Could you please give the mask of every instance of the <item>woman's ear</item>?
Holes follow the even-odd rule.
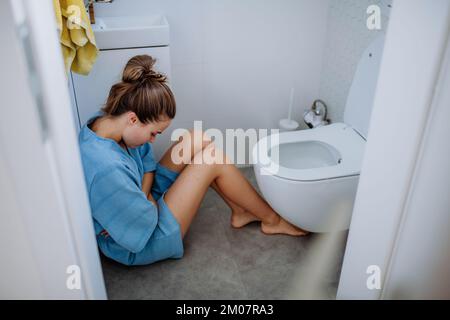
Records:
[[[127,111],[127,123],[132,124],[130,125],[135,125],[138,121],[139,120],[137,116],[133,111],[129,111],[128,113]]]

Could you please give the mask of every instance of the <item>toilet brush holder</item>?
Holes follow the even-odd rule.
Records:
[[[281,132],[289,131],[293,131],[298,129],[299,128],[299,124],[297,121],[289,119],[281,119],[279,122],[279,128]]]
[[[279,128],[281,132],[286,131],[293,131],[298,129],[299,128],[299,124],[296,120],[292,120],[292,114],[294,103],[295,89],[291,87],[289,105],[288,118],[286,119],[281,119],[279,122]]]

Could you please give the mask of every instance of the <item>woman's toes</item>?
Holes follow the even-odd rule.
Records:
[[[309,234],[309,232],[295,226],[291,224],[285,220],[281,218],[279,222],[279,223],[273,225],[262,223],[261,224],[261,231],[266,234],[270,235],[279,234],[284,234],[294,236],[305,236]]]

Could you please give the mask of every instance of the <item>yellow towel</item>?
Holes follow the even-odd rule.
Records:
[[[93,31],[84,5],[83,0],[53,0],[62,51],[67,73],[70,69],[74,72],[85,75],[89,74],[97,58],[98,52]]]

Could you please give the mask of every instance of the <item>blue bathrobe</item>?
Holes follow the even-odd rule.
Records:
[[[179,173],[169,170],[154,161],[151,144],[147,143],[137,148],[128,148],[128,152],[121,147],[116,141],[99,136],[87,126],[96,118],[104,114],[100,111],[94,114],[81,129],[79,136],[79,142],[86,183],[97,240],[101,252],[108,257],[125,265],[143,265],[169,258],[181,258],[183,254],[183,243],[179,224],[164,201],[164,194],[177,177]],[[142,190],[142,179],[146,172],[154,172],[155,176],[151,192],[158,206],[149,201]]]

